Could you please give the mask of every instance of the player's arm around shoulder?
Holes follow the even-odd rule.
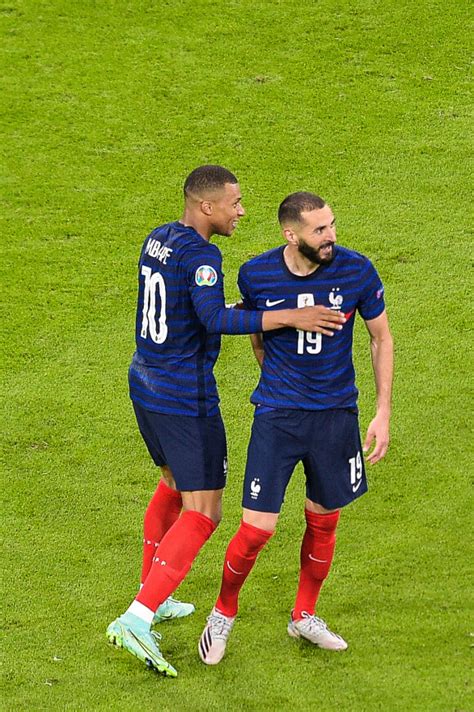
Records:
[[[383,458],[388,450],[389,440],[389,427],[391,411],[391,403],[393,372],[393,341],[385,309],[380,315],[373,319],[364,320],[370,336],[371,356],[375,379],[377,404],[375,416],[369,425],[363,448],[367,453],[375,440],[375,445],[373,449],[367,456],[367,461],[374,464]]]

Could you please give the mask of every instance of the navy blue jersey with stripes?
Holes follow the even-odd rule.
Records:
[[[212,416],[218,413],[218,395],[213,370],[220,348],[220,334],[246,334],[261,331],[262,314],[257,311],[234,310],[225,308],[221,252],[215,245],[211,244],[192,228],[176,221],[157,228],[145,239],[138,264],[138,299],[136,319],[136,349],[129,371],[130,398],[146,409],[167,414],[198,416]]]
[[[264,333],[264,360],[260,380],[251,398],[252,403],[273,408],[289,408],[309,410],[320,410],[330,408],[356,408],[358,394],[352,358],[353,330],[356,310],[366,320],[374,319],[384,311],[383,286],[375,269],[368,258],[344,247],[336,246],[334,260],[329,264],[322,264],[309,276],[298,276],[290,272],[284,260],[284,245],[258,256],[243,265],[239,273],[239,286],[246,309],[261,310],[291,308],[315,305],[323,305],[345,313],[347,320],[341,331],[336,331],[332,337],[288,328]]]

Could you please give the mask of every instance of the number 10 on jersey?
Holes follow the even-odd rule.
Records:
[[[315,332],[306,332],[302,330],[298,330],[297,354],[304,354],[305,351],[310,354],[319,354],[322,348],[322,334]],[[310,293],[300,294],[298,296],[297,304],[298,308],[309,306],[314,306],[314,295]]]
[[[151,267],[142,266],[141,273],[144,278],[143,311],[142,316],[141,337],[146,339],[149,331],[151,339],[157,344],[163,343],[166,339],[168,332],[168,327],[166,321],[166,287],[162,275],[158,272],[152,273]],[[156,315],[156,295],[157,285],[161,304],[157,330]]]

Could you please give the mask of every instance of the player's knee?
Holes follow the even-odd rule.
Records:
[[[182,492],[183,510],[195,510],[213,521],[216,526],[219,524],[222,518],[222,490],[212,491],[205,491]]]
[[[199,503],[203,514],[213,521],[216,526],[221,522],[222,518],[222,502],[220,498],[217,501],[213,499],[214,500],[204,503]]]
[[[340,513],[340,509],[327,509],[318,503],[314,502],[307,498],[305,502],[305,510],[317,514],[324,515]]]
[[[242,519],[245,523],[265,531],[273,533],[275,532],[279,515],[274,513],[261,512],[250,510],[244,507]]]

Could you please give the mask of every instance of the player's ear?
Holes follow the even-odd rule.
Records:
[[[212,203],[209,201],[201,201],[201,209],[204,214],[208,216],[212,215]]]
[[[298,243],[298,239],[291,227],[287,226],[282,228],[282,232],[285,238],[288,242],[290,244],[296,244]]]

